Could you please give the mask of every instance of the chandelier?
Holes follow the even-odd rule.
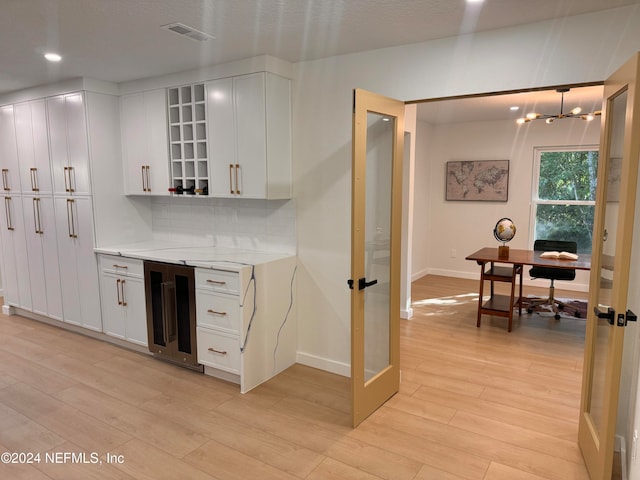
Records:
[[[516,120],[516,124],[523,124],[535,120],[544,120],[548,125],[557,119],[568,118],[579,118],[588,121],[592,121],[596,116],[601,115],[601,111],[597,111],[584,114],[580,107],[576,107],[569,112],[565,113],[564,110],[564,94],[570,90],[569,88],[560,88],[555,91],[562,94],[561,95],[560,113],[555,115],[542,114],[533,112],[529,113],[525,116]]]

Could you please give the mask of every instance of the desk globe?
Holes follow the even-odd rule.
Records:
[[[516,228],[514,224],[510,218],[504,217],[499,220],[496,224],[493,231],[494,237],[499,241],[503,243],[502,245],[498,247],[498,254],[499,258],[508,258],[509,254],[509,247],[505,244],[514,238],[516,232]]]

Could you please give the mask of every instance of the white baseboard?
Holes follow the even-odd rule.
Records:
[[[332,360],[301,352],[297,352],[296,361],[301,364],[346,377],[351,377],[351,370],[350,365]]]
[[[626,447],[626,441],[624,436],[620,435],[615,435],[615,441],[614,450],[620,452],[621,462],[622,480],[627,480],[628,476],[627,464]]]
[[[411,308],[407,308],[409,309],[401,309],[400,314],[400,318],[405,319],[411,319],[413,315],[413,309]]]

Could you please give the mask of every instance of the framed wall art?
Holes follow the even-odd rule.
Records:
[[[483,160],[481,161],[449,161],[446,165],[446,189],[445,200],[450,201],[491,201],[506,202],[508,198],[509,170],[509,160]]]

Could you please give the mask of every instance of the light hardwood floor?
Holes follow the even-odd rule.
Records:
[[[413,284],[415,319],[401,322],[401,391],[355,430],[349,427],[350,403],[349,379],[298,365],[243,396],[237,387],[106,343],[16,316],[0,316],[0,452],[40,452],[41,464],[0,464],[0,479],[174,479],[290,479],[497,480],[588,479],[576,442],[585,321],[578,319],[555,320],[527,314],[515,319],[513,333],[507,333],[505,318],[484,317],[481,329],[476,328],[477,282],[429,275]],[[45,452],[74,453],[98,454],[101,464],[63,462],[64,457],[45,458]],[[118,461],[107,463],[107,452]]]

